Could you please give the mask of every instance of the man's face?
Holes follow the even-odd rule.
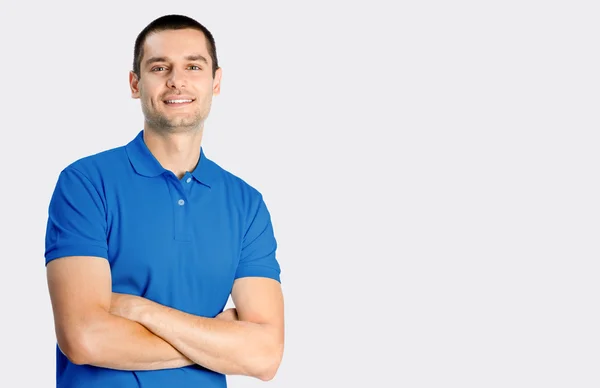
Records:
[[[210,111],[212,96],[220,93],[221,68],[217,70],[214,79],[212,73],[212,61],[209,54],[204,34],[200,31],[192,29],[168,30],[150,34],[146,39],[140,64],[140,80],[130,71],[130,84],[133,98],[140,98],[145,121],[156,130],[169,133],[182,132],[202,127]]]

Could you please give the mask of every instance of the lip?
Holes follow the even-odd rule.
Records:
[[[180,95],[171,95],[166,97],[163,100],[163,102],[165,102],[169,100],[192,100],[192,103],[196,99],[190,96]]]

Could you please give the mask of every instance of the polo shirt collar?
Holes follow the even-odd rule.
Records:
[[[204,151],[202,146],[200,149],[200,156],[199,161],[195,169],[191,173],[196,180],[210,188],[215,183],[217,175],[215,165],[212,161],[207,158]]]
[[[136,173],[148,177],[156,177],[168,171],[164,169],[148,148],[143,139],[143,130],[141,130],[135,138],[131,142],[127,144],[126,149],[129,159]],[[199,162],[196,167],[190,174],[201,183],[209,187],[215,182],[216,174],[214,163],[205,156],[203,148],[201,146]]]

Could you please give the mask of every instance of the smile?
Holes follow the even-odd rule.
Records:
[[[180,104],[185,104],[190,103],[194,100],[188,99],[178,99],[174,100],[165,100],[164,102],[167,104],[171,105]]]

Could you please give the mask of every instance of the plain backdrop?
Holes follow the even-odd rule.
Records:
[[[2,1],[0,9],[0,144],[1,178],[0,202],[2,262],[0,273],[1,385],[8,387],[54,387],[55,337],[43,256],[48,203],[60,170],[78,158],[128,143],[144,125],[139,100],[130,99],[128,80],[135,37],[152,20],[167,13],[181,13],[195,18],[213,31],[223,72],[222,93],[214,101],[203,141],[207,156],[260,189],[273,216],[286,303],[286,351],[277,377],[268,383],[247,377],[229,377],[230,387],[600,387],[599,254],[599,27],[597,2],[571,1],[197,1],[46,2]]]

